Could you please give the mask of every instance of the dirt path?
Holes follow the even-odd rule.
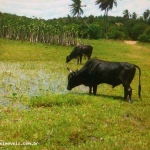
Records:
[[[127,44],[133,45],[137,43],[137,41],[123,41]]]

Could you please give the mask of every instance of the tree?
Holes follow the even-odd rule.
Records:
[[[3,15],[0,11],[0,39],[2,36],[2,29],[3,31],[2,27],[3,25],[2,21]]]
[[[72,0],[73,3],[70,5],[71,9],[71,13],[73,16],[73,17],[77,15],[78,21],[79,19],[79,17],[84,13],[82,9],[82,7],[86,7],[86,5],[81,5],[82,1],[80,0]],[[81,31],[80,35],[81,33],[83,36],[84,32]],[[80,42],[81,44],[81,40],[80,38]],[[79,35],[78,33],[77,35]]]
[[[69,5],[71,8],[71,13],[73,16],[73,17],[77,15],[77,17],[81,16],[84,12],[83,13],[82,7],[86,7],[86,5],[81,5],[81,0],[71,0],[74,2],[70,5]]]
[[[131,30],[132,36],[133,41],[134,40],[138,40],[139,35],[143,34],[145,30],[145,29],[149,26],[144,23],[139,22],[141,23],[136,22],[138,23],[134,24],[133,28],[132,26],[132,32]]]
[[[128,10],[127,9],[123,11],[123,16],[124,20],[129,20],[130,18],[130,14]]]
[[[150,16],[148,19],[148,23],[150,26]]]
[[[106,38],[108,38],[107,35],[107,28],[108,24],[107,26],[108,16],[108,11],[111,10],[112,10],[113,6],[113,5],[117,6],[117,1],[115,0],[96,0],[96,5],[99,5],[99,7],[102,11],[105,10],[104,14],[104,18],[105,32],[104,31]]]
[[[133,17],[131,18],[136,20],[137,19],[137,15],[134,11],[133,13],[132,16]]]
[[[144,20],[147,20],[150,14],[150,10],[147,9],[143,14]]]

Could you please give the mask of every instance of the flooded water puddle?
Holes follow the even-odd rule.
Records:
[[[55,65],[50,62],[45,63],[27,62],[20,63],[0,62],[0,103],[6,103],[4,102],[9,100],[8,99],[15,97],[20,97],[27,96],[29,97],[42,95],[54,93],[66,93],[67,91],[65,87],[66,79],[66,78],[63,74],[57,73],[56,69],[59,66],[55,66],[53,70],[50,66]]]
[[[63,65],[57,64],[53,62],[18,62],[13,63],[9,62],[0,62],[0,104],[4,105],[8,104],[10,99],[16,97],[20,98],[24,96],[31,97],[57,93],[58,94],[64,94],[68,92],[66,88],[67,84],[67,75],[68,73]],[[81,91],[83,92],[87,91],[87,88],[85,88],[81,86],[81,87],[76,88],[74,91],[81,93]]]

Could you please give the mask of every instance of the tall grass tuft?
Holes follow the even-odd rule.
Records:
[[[88,97],[88,101],[85,96],[84,98],[82,95],[68,94],[53,94],[49,96],[44,96],[32,97],[30,101],[30,106],[35,107],[52,107],[56,106],[61,107],[66,106],[64,107],[71,106],[76,106],[88,103],[91,98]]]

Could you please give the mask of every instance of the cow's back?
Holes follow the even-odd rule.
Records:
[[[86,54],[91,53],[92,53],[93,47],[90,45],[83,45],[82,47],[81,45],[82,51],[82,52]]]
[[[113,62],[105,61],[94,58],[91,59],[85,63],[85,64],[78,72],[78,74],[83,75],[85,79],[89,80],[89,82],[92,82],[96,84],[105,83],[112,85],[114,87],[122,83],[121,77],[126,75],[126,73],[134,71],[135,67],[132,64],[124,62]],[[132,79],[134,77],[134,73],[133,72],[133,76]]]
[[[71,59],[72,58],[76,58],[81,55],[82,55],[82,51],[80,47],[78,46],[74,47],[74,48],[70,54]]]
[[[84,65],[78,72],[78,74],[84,74],[89,75],[90,74],[94,74],[94,73],[97,69],[98,65],[102,62],[100,60],[93,58],[89,60],[84,64]]]
[[[113,72],[118,73],[122,70],[129,70],[135,67],[134,65],[126,62],[112,62],[96,59],[98,58],[93,58],[91,59],[85,63],[85,65],[80,69],[80,73],[81,72],[86,70],[86,72],[90,73],[99,72],[97,71],[104,72]]]

